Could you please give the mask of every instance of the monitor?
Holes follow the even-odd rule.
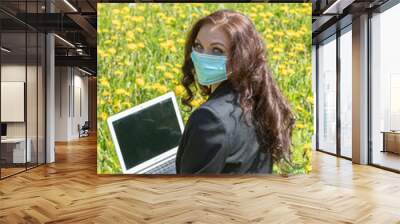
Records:
[[[175,97],[172,92],[117,114],[109,118],[108,122],[115,147],[124,171],[127,171],[139,165],[156,157],[167,153],[167,152],[177,148],[183,131],[183,125]]]
[[[7,124],[5,123],[1,123],[1,136],[7,136]]]

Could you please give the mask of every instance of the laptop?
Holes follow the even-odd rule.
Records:
[[[109,117],[107,121],[108,125],[118,158],[124,174],[176,174],[175,163],[175,158],[180,139],[182,135],[184,127],[175,95],[172,91],[168,93]]]

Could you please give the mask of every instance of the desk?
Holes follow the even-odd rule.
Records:
[[[31,162],[31,145],[32,143],[30,138],[27,138],[27,149],[25,153],[25,138],[7,138],[5,139],[1,139],[1,151],[2,149],[1,155],[2,159],[5,159],[6,163],[20,163]],[[27,159],[26,161],[24,160]]]
[[[383,148],[382,152],[390,152],[400,154],[400,131],[384,131],[380,133],[383,133]]]

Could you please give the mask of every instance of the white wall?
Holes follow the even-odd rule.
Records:
[[[56,67],[56,76],[55,107],[55,129],[56,127],[55,138],[56,141],[67,141],[79,138],[78,134],[78,124],[83,125],[88,119],[88,78],[81,72],[78,69],[70,67]],[[81,105],[81,113],[80,113],[78,104]],[[80,98],[81,103],[78,102]]]

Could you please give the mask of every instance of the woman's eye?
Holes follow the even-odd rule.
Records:
[[[197,43],[196,44],[195,42],[194,47],[196,50],[201,50],[202,48],[201,44]]]
[[[222,50],[218,48],[213,48],[213,49],[212,53],[216,55],[223,55],[224,54],[223,50]]]

